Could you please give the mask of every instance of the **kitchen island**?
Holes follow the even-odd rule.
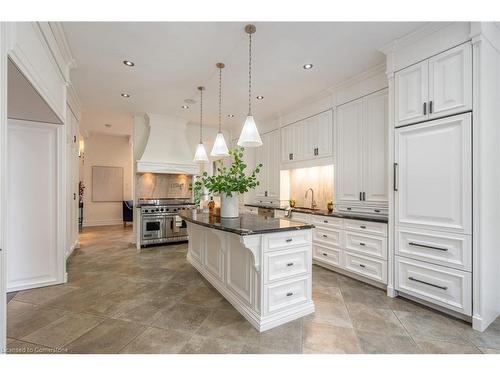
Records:
[[[312,278],[312,225],[278,218],[267,219],[259,216],[244,214],[237,218],[226,219],[192,210],[181,213],[182,218],[186,221],[189,240],[187,259],[255,328],[261,332],[283,324],[314,312],[314,304],[311,298]]]

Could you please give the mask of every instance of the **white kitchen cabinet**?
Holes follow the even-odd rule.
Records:
[[[472,139],[471,114],[467,113],[397,129],[395,135],[396,190],[395,195],[395,225],[444,231],[465,234],[471,234],[472,192]]]
[[[299,161],[307,161],[319,158],[332,156],[333,148],[333,118],[331,109],[284,127],[281,130],[282,151],[281,160],[284,163],[291,163]]]
[[[414,65],[410,66],[395,73],[395,94],[396,126],[400,126],[419,122],[431,119],[464,112],[472,109],[472,49],[470,43],[465,43]]]
[[[256,150],[256,164],[262,163],[263,167],[258,175],[259,185],[256,190],[257,199],[262,198],[268,198],[279,199],[280,187],[279,188],[280,171],[280,167],[279,163],[280,159],[280,130],[275,130],[273,131],[262,135],[263,146],[257,149]]]
[[[387,207],[388,196],[387,177],[387,133],[388,111],[387,90],[383,90],[340,106],[337,109],[336,181],[336,201],[340,206],[365,205],[373,207]]]

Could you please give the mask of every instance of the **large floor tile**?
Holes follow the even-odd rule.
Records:
[[[334,303],[328,302],[321,301],[323,300],[314,301],[315,305],[315,312],[303,318],[306,321],[310,321],[332,325],[336,326],[352,328],[352,321],[346,306],[341,298]]]
[[[163,328],[178,329],[190,332],[193,332],[199,328],[203,322],[210,314],[211,310],[206,308],[181,303],[177,303],[173,307],[160,311],[156,320],[152,321],[152,325],[159,328]]]
[[[7,338],[7,348],[6,353],[9,354],[49,354],[66,353],[63,351],[59,350],[32,343],[26,342],[19,340],[11,338]]]
[[[117,353],[121,350],[135,338],[140,334],[146,330],[146,327],[135,323],[112,319],[107,319],[65,347],[70,353]]]
[[[14,298],[7,303],[7,314],[8,318],[12,318],[19,315],[34,309],[36,308],[36,306],[30,303],[20,302],[22,301],[16,301]]]
[[[243,350],[243,345],[242,343],[226,340],[209,337],[194,335],[181,350],[181,353],[188,354],[240,354]]]
[[[24,337],[23,340],[37,344],[53,348],[61,348],[73,341],[93,328],[103,321],[104,318],[91,315],[75,313],[68,313],[53,322],[43,327]]]
[[[411,337],[407,335],[400,335],[396,334],[391,331],[387,331],[381,330],[377,332],[375,331],[368,331],[356,330],[356,333],[361,350],[366,354],[414,354],[419,353],[419,349]]]
[[[51,286],[46,287],[38,288],[22,291],[16,294],[15,300],[35,304],[44,304],[57,297],[59,297],[78,289],[77,287],[70,286],[63,284],[59,285]]]
[[[429,354],[480,354],[481,352],[478,348],[471,344],[466,341],[461,340],[449,341],[434,340],[430,340],[415,338],[415,341],[419,348],[422,353]]]
[[[482,347],[477,348],[483,353],[486,354],[500,354],[500,349],[497,349]]]
[[[350,328],[332,326],[324,324],[311,322],[304,322],[303,343],[303,348],[308,353],[323,353],[336,354],[361,353],[361,349],[354,329]]]
[[[352,304],[361,304],[371,308],[390,309],[388,300],[391,299],[385,295],[387,294],[382,290],[371,287],[367,288],[352,288],[354,287],[341,288],[342,295],[346,304],[348,308]]]
[[[121,350],[121,353],[131,353],[144,354],[155,353],[160,354],[173,353],[177,353],[181,350],[191,337],[192,335],[183,331],[171,329],[163,329],[150,327],[130,342],[126,347]]]
[[[10,316],[7,319],[7,337],[18,339],[20,339],[49,324],[55,321],[67,313],[66,311],[45,307],[36,307],[22,314]]]
[[[191,304],[204,307],[211,308],[216,308],[220,306],[225,298],[216,290],[208,287],[204,285],[201,285],[188,291],[181,300],[182,303]]]
[[[388,309],[380,309],[368,307],[366,305],[358,304],[351,304],[349,307],[349,313],[353,323],[354,328],[357,330],[390,333],[391,335],[408,336],[408,333],[392,310]]]

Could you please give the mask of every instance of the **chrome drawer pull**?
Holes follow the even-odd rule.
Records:
[[[365,225],[361,225],[360,228],[362,229],[366,229],[366,226]]]
[[[292,242],[293,239],[289,238],[290,239],[286,239],[286,242]]]
[[[325,220],[322,222],[327,223],[328,223],[328,220]]]
[[[412,242],[407,243],[411,246],[416,246],[426,248],[442,251],[448,251],[448,249],[446,248],[432,246],[428,245],[420,244]]]
[[[293,292],[289,292],[287,293],[286,294],[287,298],[288,297],[293,295]]]
[[[365,243],[361,242],[360,241],[359,245],[364,246],[365,246]]]
[[[323,234],[323,237],[325,238],[329,237],[327,235]]]
[[[410,276],[411,277],[408,277],[409,280],[417,282],[434,287],[439,289],[446,290],[449,288],[445,286],[441,286],[437,285],[424,281],[416,279]]]
[[[326,253],[322,253],[323,256],[328,256],[328,254]]]
[[[293,266],[295,264],[292,262],[288,263],[287,262],[287,267]]]
[[[359,264],[360,267],[365,268],[366,266],[362,264]]]

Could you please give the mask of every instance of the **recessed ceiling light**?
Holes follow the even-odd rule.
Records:
[[[304,70],[305,69],[308,70],[312,68],[313,68],[313,64],[307,64],[303,65]]]
[[[130,96],[130,94],[126,93],[121,93],[121,96],[125,98],[129,98]]]
[[[256,97],[258,100],[261,100],[265,97],[261,95],[260,95]]]
[[[136,64],[133,62],[128,60],[124,60],[123,63],[125,65],[131,67],[132,67]]]
[[[186,105],[184,105],[183,104],[182,109],[187,109],[190,107]]]
[[[106,127],[110,128],[113,126],[111,124],[107,123],[103,125]]]
[[[227,117],[229,118],[233,118],[236,116],[233,114],[228,114]]]

